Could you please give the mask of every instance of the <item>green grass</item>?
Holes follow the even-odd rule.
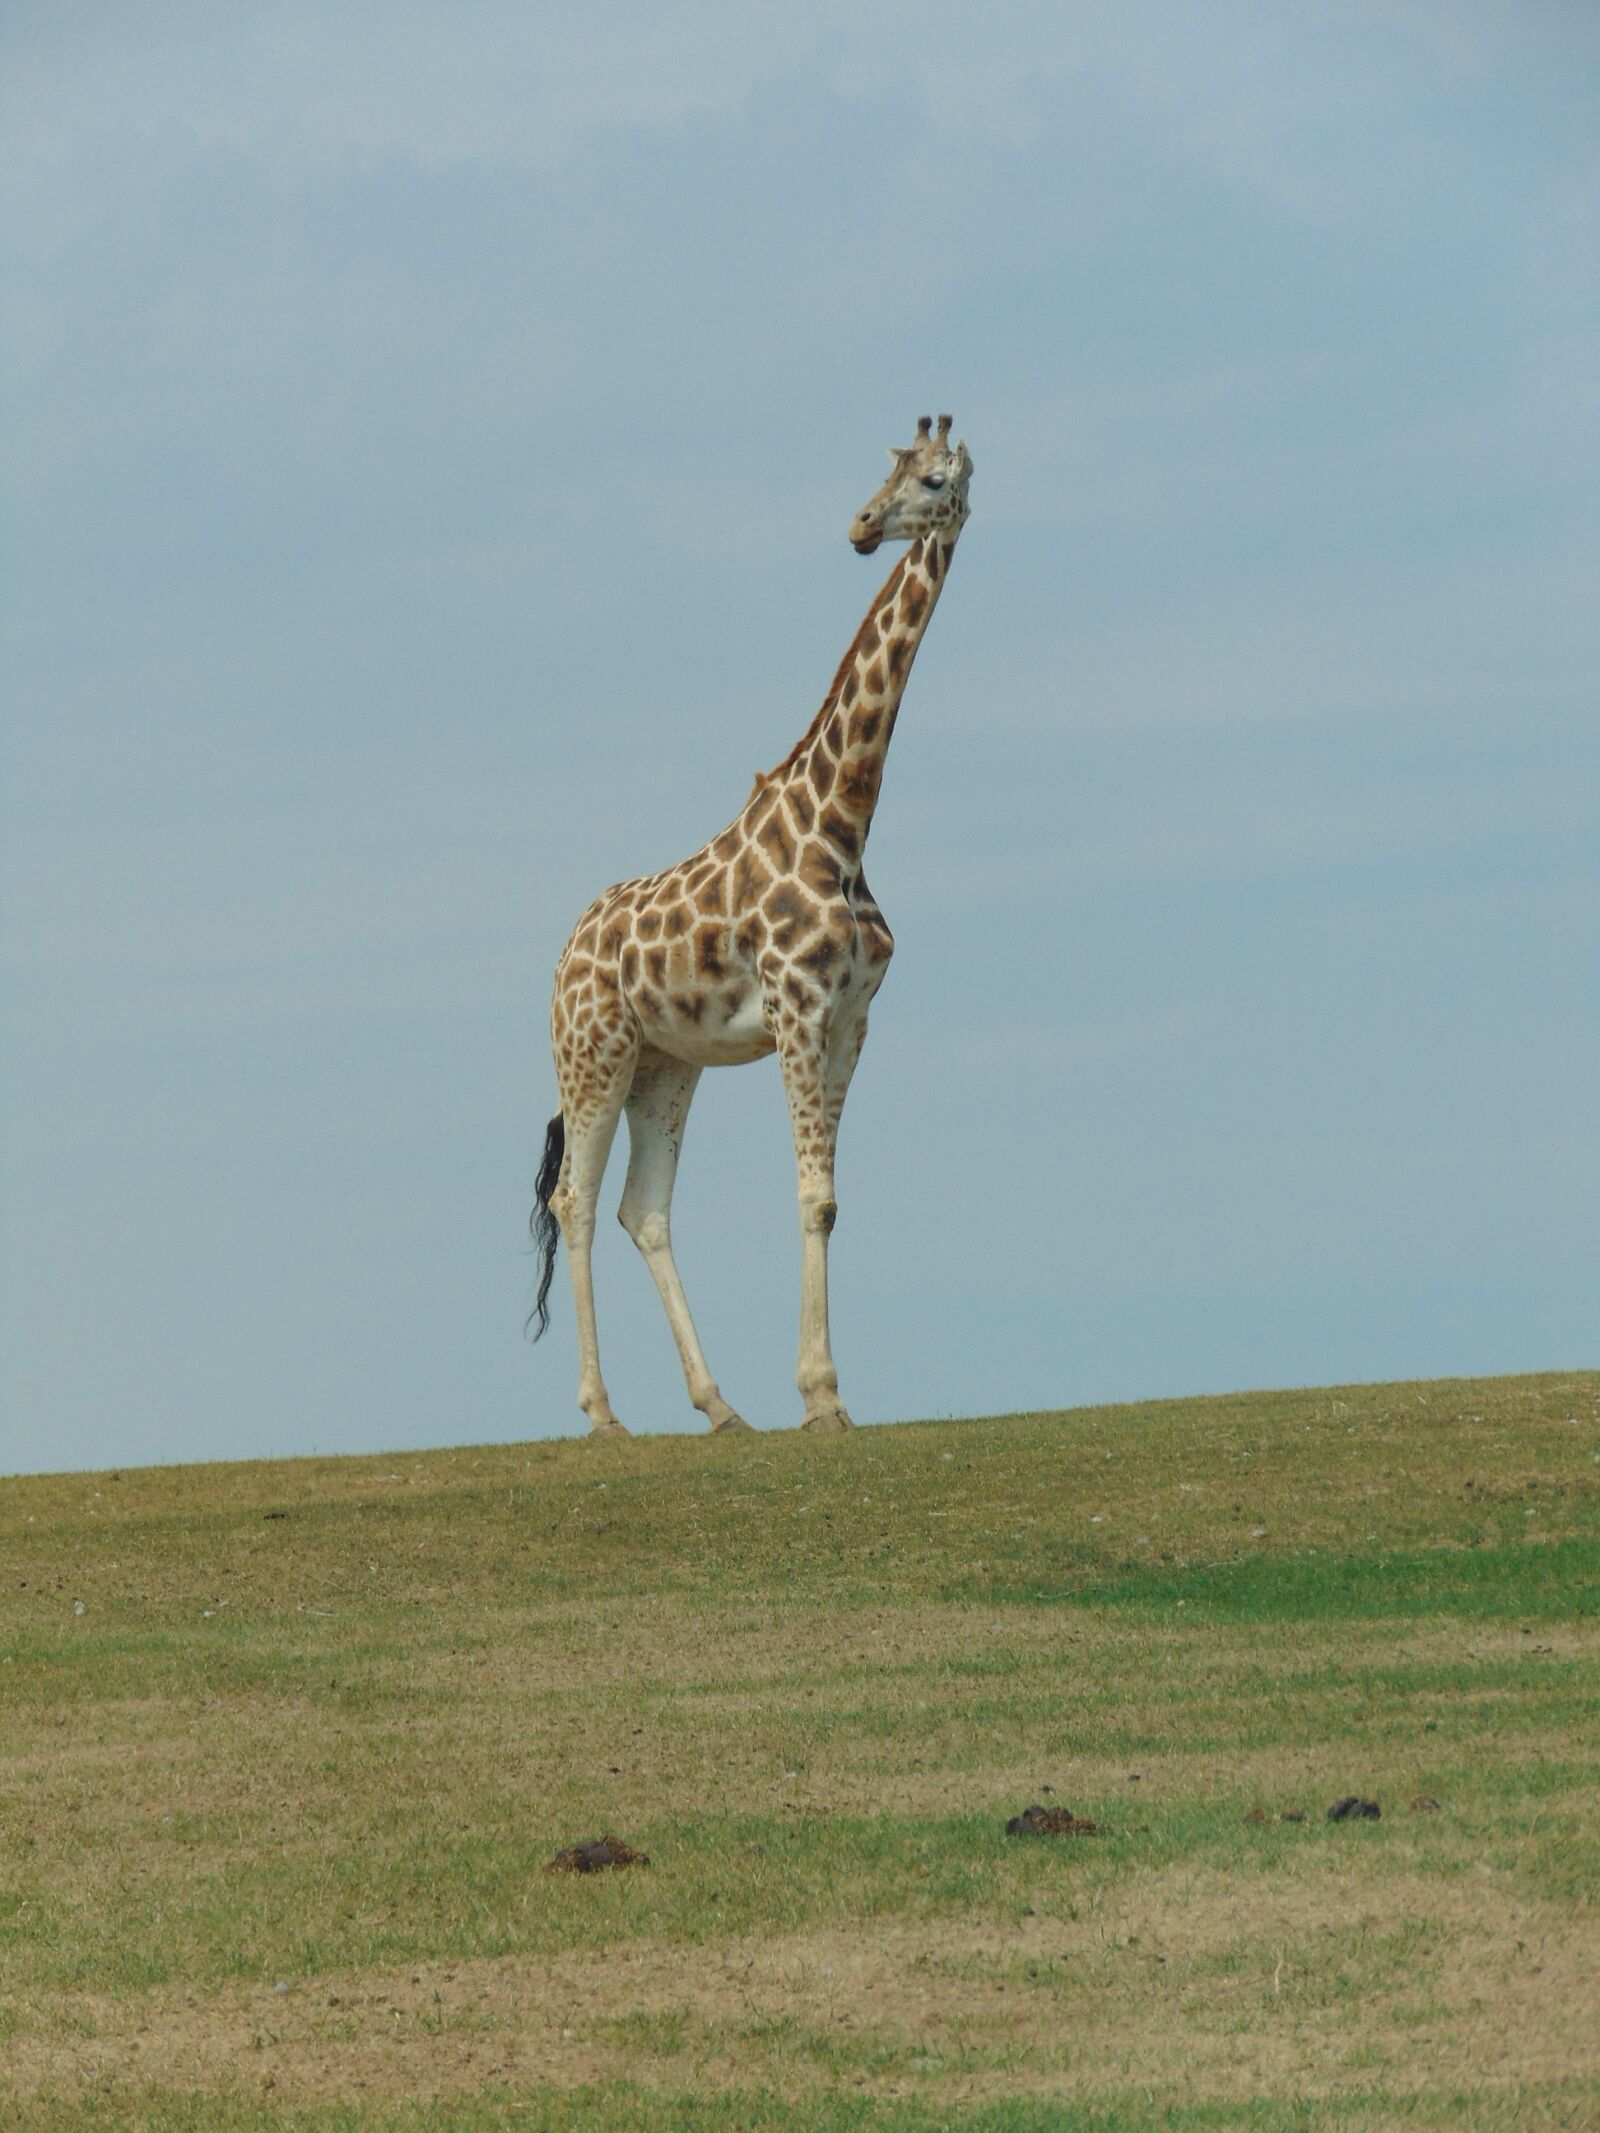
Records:
[[[398,2102],[386,2106],[382,2123],[397,2133],[672,2133],[1375,2133],[1382,2128],[1460,2128],[1462,2133],[1504,2133],[1511,2127],[1569,2128],[1580,2133],[1593,2125],[1591,2090],[1583,2083],[1542,2083],[1511,2100],[1502,2092],[1419,2090],[1289,2102],[1254,2098],[1226,2104],[1165,2102],[1133,2089],[1102,2103],[1010,2099],[978,2105],[937,2108],[855,2094],[823,2094],[799,2103],[768,2092],[672,2094],[621,2084],[535,2093],[479,2093],[441,2105]],[[31,2133],[98,2133],[112,2124],[126,2133],[363,2133],[376,2122],[368,2106],[274,2107],[239,2095],[207,2097],[122,2090],[105,2092],[91,2108],[46,2106],[29,2123]]]
[[[667,1438],[27,1479],[0,1485],[0,2123],[32,2127],[959,2128],[1600,2126],[1592,1995],[1600,1965],[1597,1659],[1600,1655],[1600,1376],[1574,1375],[1327,1390],[873,1430],[849,1440]],[[607,1827],[651,1853],[648,1869],[585,1880],[543,1873],[555,1849]],[[1011,1840],[1005,1817],[1046,1795],[1101,1823],[1093,1838]],[[1379,1822],[1329,1824],[1327,1802],[1350,1790],[1382,1799]]]
[[[1052,1582],[1045,1565],[1019,1581],[991,1581],[972,1596],[987,1600],[1134,1608],[1154,1616],[1178,1606],[1195,1608],[1203,1618],[1239,1623],[1411,1620],[1430,1615],[1502,1619],[1511,1594],[1522,1619],[1543,1621],[1600,1616],[1600,1552],[1591,1536],[1530,1542],[1519,1537],[1514,1542],[1383,1550],[1373,1546],[1369,1554],[1266,1556],[1181,1569],[1161,1567],[1121,1572],[1090,1586],[1081,1572]]]

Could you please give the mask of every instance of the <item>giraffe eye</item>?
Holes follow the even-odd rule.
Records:
[[[929,491],[936,492],[943,488],[945,484],[945,477],[941,474],[920,477],[921,485]]]

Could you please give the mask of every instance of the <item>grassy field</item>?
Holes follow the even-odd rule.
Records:
[[[849,1440],[660,1438],[42,1478],[0,1483],[0,2126],[67,2129],[615,2129],[620,2133],[1229,2129],[1600,2127],[1600,1374],[1280,1393],[864,1431]],[[650,1865],[583,1878],[544,1871],[555,1850],[606,1830],[645,1849]],[[1033,1800],[1094,1819],[1095,1835],[1008,1837],[1004,1822]],[[1329,1802],[1353,1792],[1379,1800],[1382,1819],[1328,1820]]]

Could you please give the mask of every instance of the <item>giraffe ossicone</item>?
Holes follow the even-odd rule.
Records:
[[[745,807],[727,828],[676,866],[612,886],[582,915],[557,964],[551,1022],[561,1107],[548,1129],[532,1225],[541,1260],[535,1338],[544,1330],[557,1237],[567,1244],[577,1313],[581,1404],[593,1435],[624,1435],[600,1375],[590,1250],[602,1177],[620,1118],[627,1114],[630,1150],[619,1218],[650,1267],[670,1323],[691,1401],[717,1431],[749,1428],[723,1397],[706,1363],[671,1249],[670,1206],[687,1114],[702,1070],[778,1054],[795,1146],[802,1253],[798,1382],[807,1430],[848,1431],[828,1331],[827,1247],[837,1214],[833,1172],[840,1115],[894,942],[861,868],[888,748],[913,660],[942,591],[968,507],[972,459],[944,416],[920,418],[912,446],[891,449],[892,473],[850,522],[849,541],[863,555],[892,540],[911,543],[870,605],[817,714],[783,762],[757,778]]]

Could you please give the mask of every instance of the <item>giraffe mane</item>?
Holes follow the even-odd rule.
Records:
[[[812,743],[828,715],[838,703],[846,680],[854,665],[869,625],[874,625],[883,601],[905,572],[911,551],[907,550],[896,563],[889,577],[871,602],[838,667],[832,683],[815,717],[785,758],[770,771],[758,774],[750,796],[752,801],[764,785],[787,775],[796,765]]]

